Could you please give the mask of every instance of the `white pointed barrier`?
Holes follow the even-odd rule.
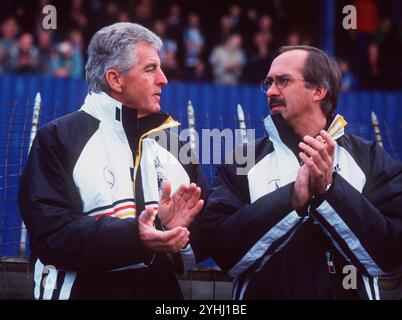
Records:
[[[373,127],[374,132],[375,134],[375,138],[378,144],[382,147],[383,147],[383,143],[382,136],[380,131],[378,119],[373,110],[371,113],[371,120]]]
[[[191,100],[189,100],[188,103],[187,108],[188,120],[190,139],[190,146],[193,151],[196,151],[196,139],[195,134],[196,136],[195,125],[195,115],[193,106]]]
[[[34,103],[32,119],[31,131],[29,145],[28,154],[32,146],[34,138],[35,138],[39,123],[39,119],[41,104],[41,96],[39,92],[37,92]],[[20,245],[20,256],[25,256],[26,249],[27,233],[26,227],[23,221],[21,223]]]
[[[239,104],[237,104],[237,115],[239,123],[239,126],[241,134],[241,140],[243,144],[247,143],[247,133],[245,119],[244,112],[242,106]]]

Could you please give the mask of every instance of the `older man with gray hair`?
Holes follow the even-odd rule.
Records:
[[[197,258],[203,258],[202,245],[197,243],[196,231],[192,231],[193,221],[203,206],[206,184],[199,166],[195,164],[182,165],[176,155],[167,148],[175,141],[162,144],[153,134],[163,134],[180,124],[160,110],[161,90],[168,82],[161,68],[157,51],[162,45],[161,40],[148,29],[134,23],[118,23],[98,30],[89,44],[86,70],[89,92],[81,109],[49,123],[38,131],[21,179],[19,203],[23,219],[29,232],[32,254],[35,258],[35,284],[34,295],[36,299],[181,299],[182,295],[174,271],[183,271],[183,263],[194,260],[193,249],[199,249]]]

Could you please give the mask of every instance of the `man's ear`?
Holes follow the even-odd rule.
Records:
[[[110,69],[106,71],[105,77],[108,84],[111,89],[112,90],[118,93],[121,93],[122,91],[122,77],[121,77],[119,72],[113,69]]]
[[[322,86],[318,86],[316,87],[315,87],[313,95],[313,101],[316,102],[322,101],[325,97],[328,91],[327,88],[326,88]]]

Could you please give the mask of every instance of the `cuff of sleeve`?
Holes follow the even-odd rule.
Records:
[[[190,253],[188,252],[192,251],[192,249],[190,245],[190,242],[188,242],[185,247],[184,247],[181,249],[180,250],[181,253]]]
[[[333,172],[333,178],[332,183],[328,185],[324,193],[320,194],[317,194],[313,195],[312,203],[311,204],[312,208],[317,208],[325,201],[327,196],[333,189],[336,182],[337,173],[335,172]]]
[[[332,183],[328,185],[325,191],[321,196],[322,196],[326,197],[325,196],[332,191],[333,187],[336,182],[337,173],[334,171],[332,174]]]
[[[142,262],[146,265],[151,265],[155,257],[155,255],[154,251],[149,248],[140,240],[138,234],[136,238],[136,240],[138,244],[139,253],[138,253],[141,258]]]
[[[310,206],[310,202],[306,202],[308,203],[303,207],[295,210],[299,217],[304,217],[308,215],[308,209]],[[290,203],[292,203],[293,195],[295,191],[294,189],[295,183],[293,182],[291,183],[290,198]]]

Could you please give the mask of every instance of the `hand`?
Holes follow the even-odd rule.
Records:
[[[292,201],[293,208],[297,209],[301,208],[306,205],[307,202],[311,199],[311,195],[310,191],[309,186],[310,173],[308,167],[304,164],[299,168],[296,179],[294,189]]]
[[[189,240],[189,236],[190,234],[187,228],[181,227],[177,227],[167,231],[162,231],[155,229],[153,224],[155,217],[152,209],[148,209],[143,211],[138,219],[139,239],[149,248],[155,251],[160,252],[178,252],[181,248],[185,247]]]
[[[180,226],[187,228],[194,218],[201,210],[204,204],[203,200],[200,200],[201,190],[196,184],[192,183],[190,185],[182,184],[176,192],[170,197],[171,190],[171,186],[169,182],[165,180],[162,191],[162,195],[159,201],[158,208],[158,216],[164,228],[171,229]]]
[[[299,147],[304,151],[299,153],[301,159],[309,169],[310,173],[310,186],[313,192],[320,194],[325,192],[328,186],[332,184],[332,170],[334,158],[335,142],[326,131],[322,130],[319,135],[315,139],[310,136],[306,136],[303,138],[304,142],[299,143]]]

